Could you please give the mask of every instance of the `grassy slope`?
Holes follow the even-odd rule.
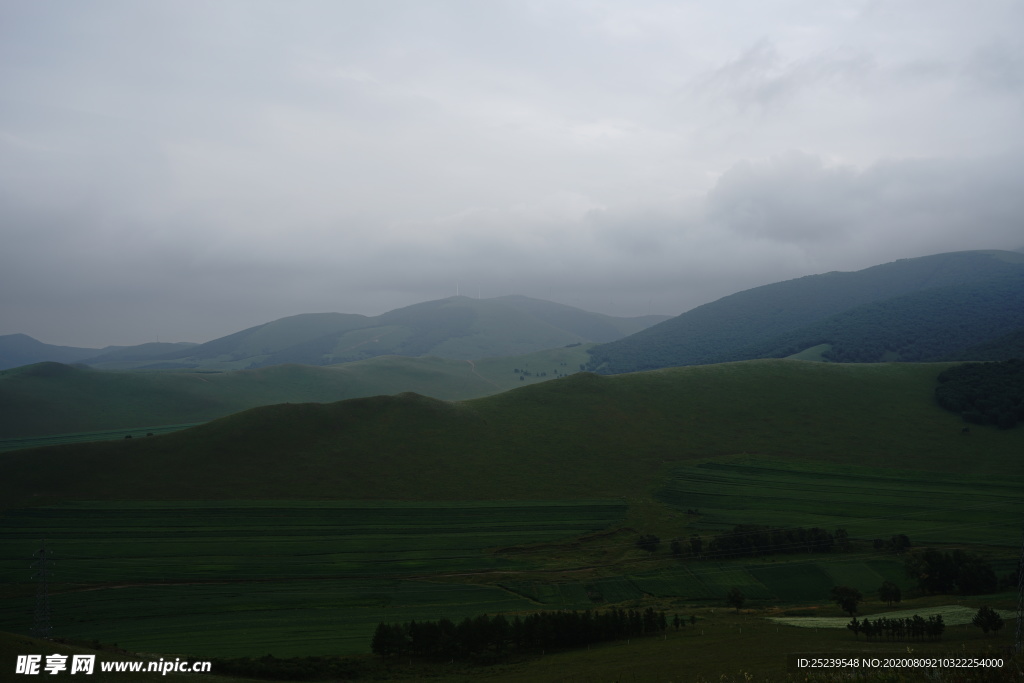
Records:
[[[330,404],[277,405],[246,411],[196,428],[143,440],[73,445],[10,453],[0,458],[0,498],[12,506],[62,499],[184,499],[250,498],[461,500],[643,497],[668,478],[672,464],[725,454],[755,453],[776,458],[983,475],[1023,473],[1024,430],[980,429],[962,439],[960,418],[937,407],[930,397],[941,365],[838,365],[788,361],[754,361],[713,366],[700,366],[610,377],[581,374],[459,404],[448,403],[411,394],[373,397]]]
[[[0,372],[0,401],[6,408],[0,412],[0,438],[24,437],[202,422],[261,405],[289,402],[322,402],[409,391],[448,400],[458,400],[483,396],[554,377],[554,370],[576,371],[587,358],[584,346],[533,353],[523,356],[469,362],[434,358],[380,357],[328,368],[295,365],[222,373],[170,372],[108,372],[76,368],[57,364],[43,364]],[[514,368],[536,368],[536,374],[520,380]],[[540,370],[550,373],[547,378],[539,377]]]

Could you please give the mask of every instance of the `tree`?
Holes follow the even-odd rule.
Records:
[[[891,536],[889,543],[892,550],[897,554],[902,554],[912,546],[909,537],[904,534],[899,534]]]
[[[863,625],[854,617],[851,622],[847,625],[847,629],[851,630],[854,634],[856,638],[863,629]]]
[[[856,613],[858,605],[862,601],[863,597],[859,590],[850,587],[842,586],[837,586],[832,589],[831,594],[832,600],[852,617]]]
[[[894,603],[900,603],[902,598],[901,589],[896,584],[890,581],[885,581],[878,590],[879,599],[886,602],[890,606]]]
[[[989,631],[996,632],[1004,626],[1004,620],[995,610],[987,606],[982,606],[975,615],[972,620],[972,624],[982,629],[983,633],[987,635]]]
[[[726,600],[726,604],[735,607],[737,612],[742,608],[745,602],[745,596],[739,588],[734,587],[727,593]]]

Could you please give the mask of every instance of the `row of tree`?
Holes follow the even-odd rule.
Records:
[[[457,624],[447,619],[396,624],[380,623],[373,636],[371,647],[373,653],[385,657],[403,655],[453,659],[479,658],[482,654],[497,657],[513,652],[576,648],[599,642],[625,639],[664,632],[669,627],[665,614],[649,607],[642,611],[618,609],[602,611],[556,611],[540,612],[508,619],[504,615],[467,617]],[[677,616],[672,623],[678,628],[682,623]]]
[[[864,633],[868,641],[880,639],[894,641],[917,640],[940,640],[945,627],[941,614],[931,616],[926,619],[916,614],[911,617],[899,618],[879,617],[873,621],[866,618],[860,622],[854,617],[847,627],[856,636],[860,633]]]
[[[916,580],[921,591],[930,594],[948,594],[957,593],[965,595],[994,593],[999,589],[999,582],[993,569],[978,556],[959,550],[948,552],[931,549],[908,555],[905,564],[906,571],[909,577]]]
[[[845,530],[839,529],[834,534],[820,528],[808,528],[796,527],[778,528],[754,524],[742,524],[736,526],[729,532],[717,535],[710,540],[703,554],[718,558],[741,557],[752,557],[780,553],[829,553],[836,547],[838,536],[841,545],[848,545],[848,538]]]

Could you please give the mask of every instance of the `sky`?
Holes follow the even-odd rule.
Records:
[[[202,342],[288,315],[330,311],[375,315],[405,305],[452,296],[528,295],[613,315],[675,314],[749,287],[828,271],[855,270],[903,258],[967,249],[1018,249],[1024,246],[1024,7],[1018,0],[628,0],[366,0],[47,0],[0,0],[0,334],[24,333],[51,344],[96,347],[163,341]]]

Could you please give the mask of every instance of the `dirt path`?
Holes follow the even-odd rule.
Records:
[[[492,381],[484,377],[477,372],[474,361],[470,360],[465,360],[470,366],[471,372],[483,381],[499,389],[505,389],[493,381]]]

